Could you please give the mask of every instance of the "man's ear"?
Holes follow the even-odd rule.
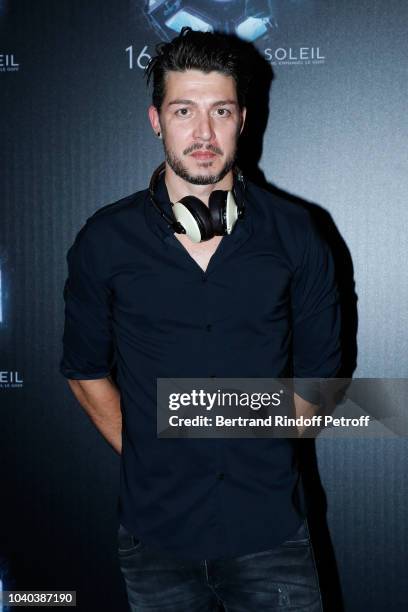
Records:
[[[242,132],[245,124],[247,109],[246,107],[243,107],[241,111],[241,120],[240,135]]]
[[[159,115],[157,108],[155,106],[151,105],[148,109],[148,114],[151,125],[156,135],[161,134],[162,130],[161,129]]]

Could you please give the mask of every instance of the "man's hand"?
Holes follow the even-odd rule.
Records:
[[[78,401],[87,413],[89,417],[100,432],[117,453],[121,455],[122,445],[122,415],[120,403],[120,393],[118,388],[113,382],[109,376],[108,378],[89,380],[77,380],[69,379],[68,382],[73,393]]]

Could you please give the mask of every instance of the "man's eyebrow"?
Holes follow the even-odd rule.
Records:
[[[192,100],[186,99],[177,99],[168,103],[168,106],[182,104],[195,106],[196,104],[197,103]],[[234,105],[237,106],[237,102],[235,100],[229,99],[225,99],[227,100],[219,100],[213,103],[212,106],[230,105]]]
[[[214,102],[212,106],[230,105],[234,105],[237,106],[237,102],[235,100],[227,99],[225,100],[221,100]]]

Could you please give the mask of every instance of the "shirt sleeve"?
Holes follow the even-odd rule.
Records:
[[[303,378],[328,378],[335,377],[341,367],[341,344],[340,340],[341,320],[339,297],[335,276],[335,268],[333,258],[328,246],[319,235],[314,225],[310,222],[303,258],[294,275],[292,286],[293,355],[294,377]],[[300,395],[308,401],[317,402],[319,398],[318,389],[311,384],[303,384],[298,380],[295,386]]]
[[[96,256],[102,254],[104,247],[94,238],[89,237],[88,222],[80,231],[67,253],[68,275],[64,287],[65,317],[63,339],[63,352],[60,364],[60,371],[66,378],[84,380],[103,378],[109,375],[114,363],[114,347],[111,320],[111,292],[102,279],[102,274]]]

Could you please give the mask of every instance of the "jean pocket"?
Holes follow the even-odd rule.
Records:
[[[300,546],[307,546],[310,544],[310,540],[309,533],[306,520],[303,520],[297,532],[283,543],[283,546],[291,547]]]
[[[118,551],[122,553],[134,551],[139,550],[142,546],[142,542],[130,533],[124,526],[120,524],[118,532]]]

